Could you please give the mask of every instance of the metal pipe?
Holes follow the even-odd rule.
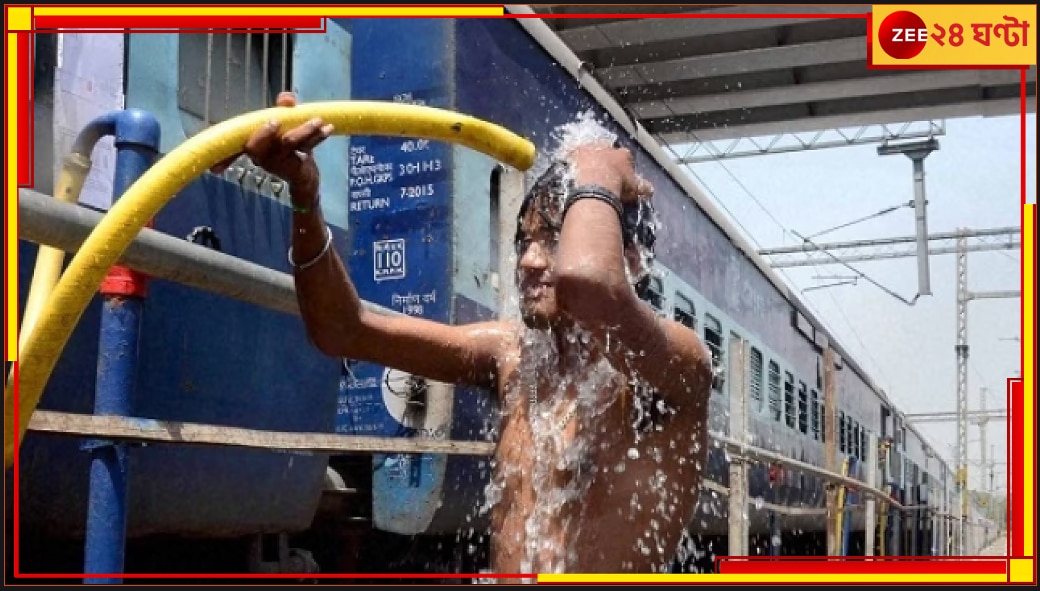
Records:
[[[251,49],[252,33],[246,33],[245,38],[245,46],[243,62],[244,74],[244,87],[245,109],[252,109],[252,104],[250,96],[250,77],[252,61]]]
[[[270,32],[263,34],[263,54],[261,68],[262,66],[262,81],[260,87],[261,91],[260,102],[261,106],[269,102],[269,54]]]
[[[867,497],[864,501],[865,508],[864,525],[864,556],[875,556],[875,534],[877,523],[877,501],[872,497]],[[873,434],[868,434],[868,444],[866,452],[865,476],[867,483],[873,486],[877,486],[878,448],[877,436]]]
[[[115,112],[111,112],[97,117],[88,123],[80,132],[77,136],[70,151],[71,153],[78,154],[89,158],[95,145],[101,138],[115,133],[116,122],[117,118]]]
[[[190,287],[229,297],[267,309],[294,315],[300,315],[292,276],[144,227],[117,261],[153,277],[177,282]],[[103,217],[100,213],[71,204],[63,203],[30,189],[19,189],[19,238],[59,248],[67,252],[76,252]],[[370,311],[386,315],[398,315],[398,312],[367,302],[362,303]]]
[[[290,33],[283,33],[281,39],[281,59],[279,92],[282,91],[289,90],[287,87],[288,65],[288,48],[290,37]]]
[[[980,299],[992,299],[1015,298],[1021,297],[1021,290],[1001,290],[999,291],[973,292],[967,292],[967,299],[971,300]]]
[[[748,501],[748,465],[743,459],[733,458],[729,464],[729,521],[728,556],[747,556],[749,528],[746,508]],[[746,443],[748,423],[747,414],[748,381],[747,362],[747,342],[738,338],[732,338],[729,343],[728,356],[733,377],[729,381],[729,434],[738,443]]]
[[[208,127],[211,121],[210,114],[212,87],[212,73],[214,45],[214,34],[208,31],[206,41],[206,62],[204,92],[204,107],[203,111],[204,115],[204,127]]]
[[[919,280],[918,296],[932,295],[930,284],[929,256],[926,209],[927,205],[925,190],[924,160],[931,152],[939,149],[939,142],[931,137],[926,140],[893,145],[886,143],[876,149],[879,155],[885,155],[902,154],[911,159],[913,172],[915,217],[917,230],[916,236]]]
[[[770,451],[741,443],[716,432],[712,432],[709,437],[718,444],[726,446],[730,454],[783,465],[820,477],[833,483],[855,488],[859,491],[883,500],[893,508],[902,510],[906,507],[894,498],[883,491],[867,483],[785,456],[780,453]]]
[[[90,482],[86,528],[84,572],[88,574],[113,575],[123,572],[124,562],[129,470],[126,443],[109,440],[93,440],[85,442],[83,448],[91,451]],[[121,298],[108,296],[103,303],[94,414],[128,416],[130,412],[130,394],[133,390],[137,367],[137,352],[140,314],[144,301],[139,298]],[[118,584],[122,579],[109,576],[84,578],[86,584]]]
[[[99,289],[104,298],[102,312],[94,414],[129,416],[136,377],[141,312],[145,295],[144,276],[124,267],[112,267]],[[126,443],[94,439],[83,446],[91,451],[90,482],[84,556],[84,574],[115,575],[123,572],[125,552],[129,461]],[[160,144],[160,129],[157,119],[144,111],[129,110],[115,113],[115,145],[117,152],[113,184],[113,201],[117,200],[156,160]],[[121,578],[106,576],[88,577],[83,580],[89,584],[112,584],[121,582]]]
[[[225,35],[225,63],[224,108],[222,116],[219,118],[223,120],[231,117],[230,98],[231,92],[230,87],[232,52],[232,34],[229,33]]]
[[[840,556],[849,556],[849,547],[851,535],[851,513],[849,509],[850,502],[849,497],[855,494],[853,491],[845,490],[840,510],[842,515],[841,546]],[[848,474],[852,475],[857,468],[856,457],[850,457],[848,461]]]
[[[795,253],[810,253],[818,249],[831,250],[881,246],[912,243],[917,241],[917,235],[899,237],[811,244],[807,243],[791,246],[769,248],[760,250],[759,254],[766,256]],[[969,229],[959,232],[945,232],[933,233],[928,237],[929,241],[937,241],[954,240],[962,236],[969,238],[975,238],[1021,234],[1021,228],[1013,227],[997,227],[999,228]]]
[[[917,234],[918,267],[919,287],[918,291],[919,295],[932,295],[930,287],[930,271],[928,245],[929,238],[927,228],[925,188],[924,181],[924,169],[923,164],[926,154],[918,157],[912,155],[913,169],[914,190],[915,196],[914,203]]]

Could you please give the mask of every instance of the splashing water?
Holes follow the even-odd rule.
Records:
[[[617,400],[623,389],[618,374],[606,359],[591,361],[592,335],[574,327],[563,336],[549,330],[524,329],[521,334],[517,374],[522,379],[508,385],[503,392],[500,420],[520,408],[525,409],[532,440],[528,453],[535,459],[523,479],[532,483],[535,502],[526,515],[523,530],[521,572],[565,572],[577,559],[577,547],[565,541],[578,538],[587,506],[581,501],[600,471],[616,476],[625,472],[625,462],[647,456],[660,464],[663,453],[676,454],[676,441],[669,442],[667,453],[658,447],[642,451],[632,447],[617,463],[601,467],[587,464],[600,437],[610,435],[599,419]],[[645,535],[633,540],[633,549],[646,557],[655,552],[662,562],[653,569],[664,573],[676,548],[664,548],[661,521],[670,522],[676,514],[676,504],[686,491],[669,482],[661,470],[640,488],[643,498],[633,497],[634,506],[651,508],[656,516]],[[562,160],[579,145],[595,141],[615,145],[618,139],[591,110],[557,128],[551,137],[554,148],[540,151],[540,159],[529,172],[528,187],[556,161]],[[516,506],[502,507],[506,483],[520,476],[521,466],[507,462],[491,461],[492,476],[485,489],[484,502],[475,510],[480,516],[498,509],[515,512]],[[674,412],[658,399],[636,395],[633,408],[636,443],[640,441],[641,426],[654,415],[661,416]],[[642,269],[624,269],[633,286],[647,274],[655,274],[652,252],[639,244]],[[641,209],[640,215],[652,215],[651,220],[640,219],[656,232],[660,227],[656,213]],[[506,307],[519,309],[519,294],[512,292]],[[561,361],[579,370],[560,376]],[[489,440],[497,440],[497,428],[492,424],[486,432]],[[617,565],[624,571],[636,568],[632,561]],[[516,255],[510,255],[510,263],[516,264]],[[574,177],[563,179],[567,185]],[[561,352],[559,343],[566,342]]]
[[[597,420],[614,401],[614,397],[601,397],[602,393],[619,390],[610,384],[615,373],[604,358],[592,364],[589,357],[591,339],[584,338],[580,329],[574,328],[566,337],[569,354],[576,357],[577,365],[584,368],[569,375],[552,378],[547,390],[535,380],[526,385],[523,403],[527,404],[535,457],[532,477],[536,502],[525,524],[527,543],[521,566],[525,572],[566,572],[567,566],[577,560],[576,547],[561,547],[560,531],[568,538],[578,537],[584,516],[584,505],[579,502],[591,485],[596,471],[582,464],[592,451],[593,434],[597,432]],[[520,365],[522,376],[553,376],[562,352],[556,351],[556,340],[551,332],[526,330],[523,337],[523,352]],[[570,522],[560,524],[560,516],[565,514],[565,506],[577,500],[581,508]],[[575,417],[581,417],[580,426],[571,432],[569,425]],[[565,479],[554,478],[554,472],[568,474]],[[555,462],[544,461],[555,457]]]

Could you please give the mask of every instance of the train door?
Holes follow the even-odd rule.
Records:
[[[721,395],[724,383],[724,350],[723,335],[721,322],[710,314],[706,314],[704,328],[704,340],[709,349],[711,356],[713,376],[712,385],[712,395]]]
[[[497,292],[498,317],[503,320],[519,320],[519,307],[514,304],[518,297],[515,277],[516,255],[513,243],[517,217],[526,190],[523,173],[514,169],[506,169],[501,166],[496,166],[491,173],[489,202],[491,224],[490,233],[491,263],[494,267],[491,277],[492,288]]]

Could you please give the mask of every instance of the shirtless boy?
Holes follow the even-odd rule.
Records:
[[[635,285],[649,273],[638,246],[648,247],[652,237],[639,215],[648,211],[652,188],[634,172],[632,154],[607,143],[580,144],[540,179],[525,197],[517,228],[517,275],[522,323],[488,322],[451,326],[412,316],[386,316],[366,311],[332,242],[321,213],[318,169],[310,154],[334,129],[316,119],[291,130],[281,130],[275,122],[262,127],[248,140],[245,152],[255,164],[289,182],[294,207],[291,257],[301,314],[313,345],[329,356],[363,360],[443,382],[481,386],[498,393],[502,415],[494,464],[491,549],[492,571],[499,573],[565,572],[580,573],[662,572],[675,554],[681,536],[694,513],[707,452],[707,413],[711,374],[708,351],[693,330],[658,315],[638,296]],[[295,106],[292,94],[282,93],[278,105]]]

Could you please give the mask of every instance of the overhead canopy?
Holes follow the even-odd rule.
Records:
[[[1020,72],[1003,70],[870,70],[867,66],[867,19],[871,5],[803,6],[707,6],[532,6],[533,11],[546,15],[591,14],[683,14],[686,18],[629,17],[579,18],[545,18],[545,22],[587,64],[594,75],[648,131],[670,145],[879,124],[941,120],[955,117],[1013,115],[1020,112]],[[1035,112],[1035,66],[1028,71],[1028,111]],[[747,15],[779,15],[751,18]]]

